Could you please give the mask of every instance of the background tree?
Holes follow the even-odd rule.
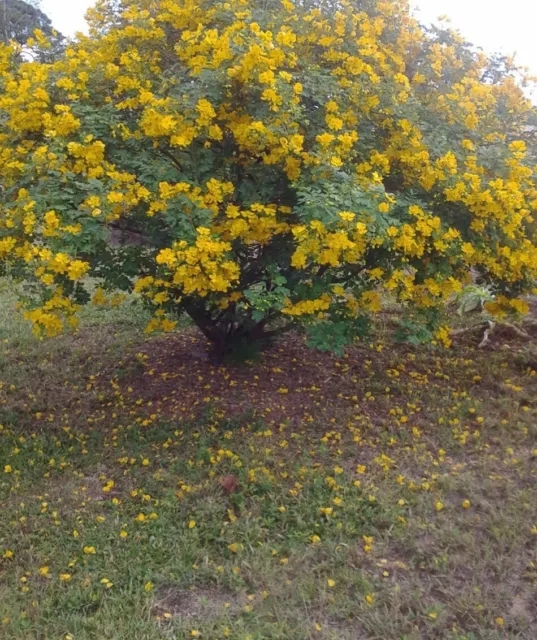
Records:
[[[0,0],[0,8],[1,30],[3,42],[8,44],[11,39],[20,44],[25,44],[29,38],[33,36],[33,31],[37,28],[47,35],[52,35],[52,25],[50,20],[39,8],[38,3],[20,0]]]
[[[5,45],[12,41],[21,45],[34,44],[34,33],[36,29],[45,36],[50,44],[47,50],[43,49],[40,52],[44,60],[50,60],[52,48],[56,54],[64,37],[53,29],[51,21],[40,8],[38,0],[0,0],[0,36]]]
[[[15,65],[8,47],[1,51],[2,74],[0,167],[3,183],[0,225],[0,255],[12,275],[25,280],[27,315],[39,332],[55,335],[86,301],[103,304],[112,290],[136,291],[155,313],[148,330],[171,330],[178,315],[187,312],[220,353],[245,340],[262,339],[292,326],[303,326],[316,347],[339,349],[367,329],[368,319],[389,296],[423,317],[422,337],[449,341],[449,330],[439,324],[442,306],[468,282],[470,269],[493,293],[496,313],[524,312],[526,305],[519,295],[532,289],[537,273],[534,109],[523,93],[521,72],[508,60],[490,60],[450,30],[424,30],[411,16],[406,3],[387,0],[329,1],[102,0],[89,14],[91,35],[71,44],[57,62]],[[96,294],[87,288],[99,283]]]

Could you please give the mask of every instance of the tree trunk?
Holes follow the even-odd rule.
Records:
[[[274,338],[291,328],[291,324],[267,331],[267,324],[271,318],[266,318],[256,323],[246,320],[241,323],[234,318],[219,317],[216,321],[207,313],[205,309],[193,302],[185,306],[185,310],[194,323],[207,339],[210,345],[210,353],[217,363],[229,357],[234,357],[245,360],[254,356],[269,345]]]

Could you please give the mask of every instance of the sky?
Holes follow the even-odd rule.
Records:
[[[417,9],[417,14],[424,23],[434,22],[438,16],[446,15],[451,18],[452,25],[458,29],[467,40],[481,47],[488,53],[500,52],[510,55],[517,53],[517,62],[528,67],[532,74],[537,75],[537,38],[535,34],[537,22],[537,1],[528,0],[410,0]],[[41,0],[41,5],[56,27],[65,35],[73,35],[76,31],[85,30],[84,13],[95,0]]]

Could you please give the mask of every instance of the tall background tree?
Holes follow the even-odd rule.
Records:
[[[53,27],[51,21],[45,13],[40,9],[39,0],[0,0],[0,36],[5,45],[12,41],[22,46],[34,40],[34,33],[36,29],[46,37],[50,44],[49,50],[40,52],[44,59],[50,59],[52,53],[57,54],[63,38]]]
[[[170,330],[181,313],[187,313],[221,353],[241,341],[265,338],[288,327],[303,327],[315,347],[339,349],[367,329],[369,316],[393,298],[423,319],[422,335],[449,343],[449,331],[441,322],[443,304],[467,284],[471,270],[494,291],[496,313],[525,312],[523,294],[533,289],[537,275],[535,109],[523,92],[521,71],[507,60],[490,60],[449,29],[425,30],[414,20],[404,0],[277,1],[273,0],[101,0],[90,14],[90,34],[73,43],[55,62],[15,65],[9,47],[0,51],[0,168],[4,188],[0,196],[0,258],[13,275],[25,280],[27,313],[37,332],[53,335],[74,319],[80,303],[105,304],[109,290],[136,291],[155,314],[147,330]]]
[[[26,43],[29,38],[33,37],[33,33],[36,28],[40,29],[45,35],[52,35],[52,24],[50,20],[41,10],[38,2],[19,0],[0,0],[1,33],[3,42],[7,44],[11,40],[15,41],[22,45]]]

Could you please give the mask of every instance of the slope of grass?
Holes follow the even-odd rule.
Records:
[[[5,281],[0,296],[0,634],[4,638],[141,639],[187,638],[280,639],[534,639],[537,622],[537,377],[518,345],[485,353],[469,347],[412,349],[391,344],[384,331],[339,359],[306,351],[298,337],[289,337],[253,364],[214,366],[204,355],[204,343],[189,329],[167,337],[146,338],[143,313],[135,306],[84,312],[80,333],[42,342],[34,338],[15,310],[13,295]],[[227,493],[220,482],[232,478],[239,490]]]

